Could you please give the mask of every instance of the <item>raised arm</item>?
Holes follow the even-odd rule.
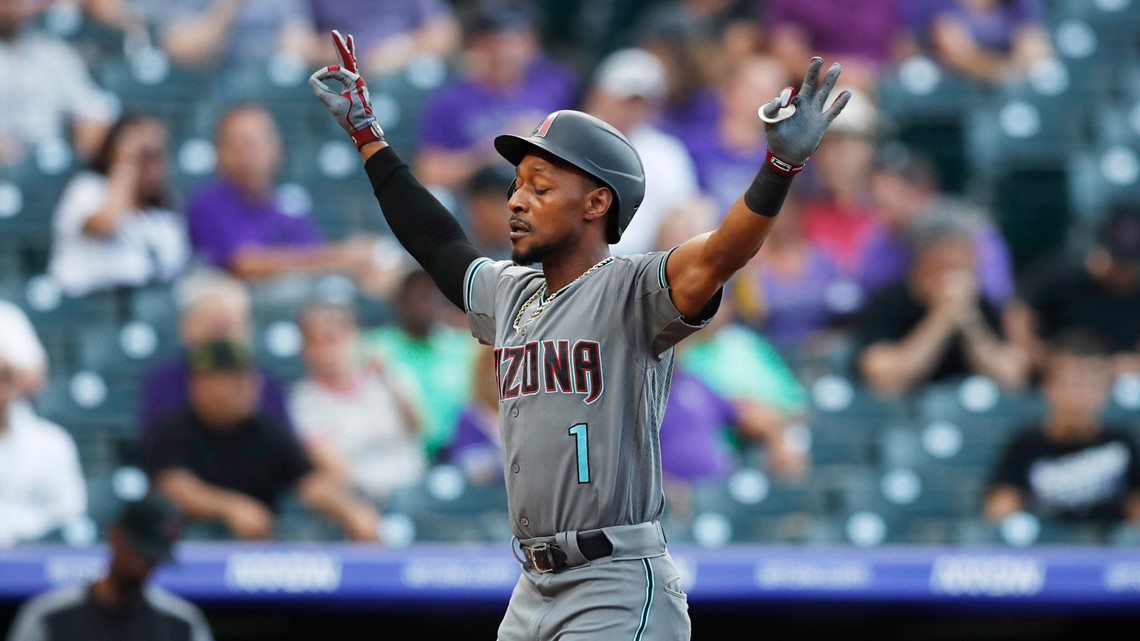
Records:
[[[732,206],[717,229],[684,242],[670,257],[666,268],[674,304],[685,317],[696,317],[715,293],[758,252],[784,201],[792,180],[818,145],[827,127],[840,113],[850,98],[850,92],[843,92],[825,112],[825,103],[840,74],[840,64],[833,64],[820,84],[819,75],[824,61],[817,57],[811,61],[798,94],[788,88],[760,110],[766,124],[768,149],[764,164],[750,187]]]
[[[470,243],[457,220],[411,173],[410,169],[388,145],[373,113],[367,86],[358,73],[353,38],[333,31],[332,36],[340,64],[326,67],[314,73],[308,81],[315,93],[353,140],[365,163],[365,168],[384,216],[395,237],[432,278],[443,294],[456,306],[463,310],[463,282],[467,267],[482,254]],[[340,85],[339,92],[329,88],[324,81],[332,81]]]

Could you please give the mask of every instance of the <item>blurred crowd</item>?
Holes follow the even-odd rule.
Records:
[[[677,0],[590,2],[483,0],[0,0],[0,188],[43,170],[45,149],[65,149],[73,168],[35,216],[45,221],[42,257],[13,241],[2,243],[0,300],[0,546],[75,535],[72,524],[91,510],[77,426],[65,424],[46,391],[57,374],[19,293],[34,279],[50,278],[66,300],[167,291],[170,348],[136,371],[128,429],[106,428],[122,441],[121,457],[192,520],[188,537],[272,539],[295,512],[316,514],[344,539],[385,540],[385,516],[399,492],[419,487],[439,468],[455,469],[472,486],[502,485],[493,355],[468,335],[466,321],[387,235],[363,178],[312,189],[299,205],[284,187],[336,134],[290,118],[285,96],[249,78],[330,64],[329,29],[352,33],[386,131],[419,178],[460,218],[475,245],[495,259],[509,258],[505,196],[512,177],[490,143],[501,132],[527,133],[551,110],[575,107],[599,116],[627,135],[645,162],[647,196],[614,254],[664,250],[712,228],[751,182],[765,155],[765,132],[755,110],[800,77],[812,54],[843,63],[842,85],[855,95],[801,174],[759,256],[730,283],[714,324],[681,345],[660,438],[671,519],[691,516],[701,488],[752,468],[778,484],[809,484],[819,472],[811,444],[817,381],[840,378],[862,395],[905,402],[938,385],[985,379],[1004,398],[1040,397],[1043,406],[994,447],[990,469],[970,469],[981,491],[975,516],[994,524],[1015,513],[1085,523],[1140,522],[1140,461],[1132,415],[1105,416],[1113,386],[1140,377],[1140,201],[1125,198],[1064,220],[1061,244],[1011,248],[1009,222],[995,202],[961,186],[980,168],[948,163],[892,128],[883,80],[919,59],[983,93],[1009,89],[1058,63],[1045,0]],[[117,95],[110,80],[124,68],[143,83],[157,64],[164,77],[206,78],[199,111]],[[280,368],[259,347],[266,314],[295,326],[297,349]],[[208,169],[188,178],[184,169],[187,131],[208,132]],[[425,90],[415,102],[385,90],[408,78]],[[343,192],[359,192],[364,213],[325,211],[356,206]],[[372,221],[339,229],[326,220]]]

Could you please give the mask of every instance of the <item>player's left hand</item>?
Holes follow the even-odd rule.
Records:
[[[834,63],[820,83],[819,73],[823,65],[823,59],[817,56],[811,60],[798,93],[789,88],[761,108],[759,116],[765,121],[768,150],[766,164],[781,174],[790,175],[798,172],[818,146],[828,126],[841,112],[851,98],[851,91],[844,91],[825,112],[825,104],[841,73],[840,63]]]
[[[309,79],[309,84],[316,95],[336,119],[338,123],[352,138],[358,149],[368,142],[384,141],[384,134],[374,115],[367,86],[364,80],[358,73],[354,42],[352,35],[342,36],[338,31],[332,30],[332,37],[340,64],[328,66],[313,73]],[[324,83],[328,79],[341,84],[341,92],[334,91]]]

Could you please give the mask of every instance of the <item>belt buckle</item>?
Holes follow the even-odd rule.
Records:
[[[530,561],[531,566],[537,573],[552,573],[557,569],[552,547],[546,542],[524,547],[527,556]]]

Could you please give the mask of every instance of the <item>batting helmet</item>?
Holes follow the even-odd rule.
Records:
[[[615,128],[594,116],[576,110],[560,110],[550,114],[526,137],[506,134],[495,137],[494,146],[503,157],[517,166],[533,148],[541,149],[576,167],[594,178],[611,190],[614,200],[607,223],[607,241],[611,244],[617,243],[643,200],[645,188],[644,168],[639,155],[625,136]]]

